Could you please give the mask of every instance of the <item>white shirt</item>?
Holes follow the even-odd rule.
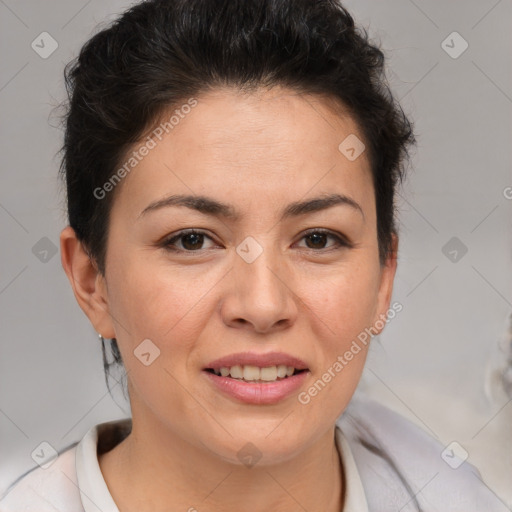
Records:
[[[336,421],[335,440],[345,476],[346,499],[343,512],[511,512],[509,507],[485,482],[476,468],[467,461],[456,457],[453,451],[447,452],[448,448],[402,416],[374,401],[360,398],[351,400],[348,407]],[[47,469],[37,468],[19,478],[0,500],[0,512],[119,512],[100,470],[97,454],[110,450],[129,433],[131,419],[103,423],[91,428],[78,444],[62,453]]]
[[[131,418],[102,423],[91,428],[78,444],[62,453],[45,469],[38,467],[22,477],[0,501],[0,512],[119,512],[101,472],[97,456],[98,444],[105,446],[102,452],[111,449],[127,435],[131,428]],[[345,501],[343,512],[369,512],[362,483],[348,442],[339,426],[335,426],[335,440],[345,477]]]

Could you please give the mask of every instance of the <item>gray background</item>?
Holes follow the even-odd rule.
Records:
[[[455,441],[465,448],[491,488],[512,505],[512,402],[489,377],[505,358],[499,347],[505,340],[508,313],[512,310],[511,241],[511,201],[504,192],[512,186],[511,161],[512,80],[511,35],[512,4],[510,0],[461,1],[393,0],[387,2],[350,0],[344,4],[383,48],[388,58],[388,77],[399,100],[415,122],[418,142],[408,180],[400,194],[400,255],[393,299],[403,304],[403,309],[374,342],[360,388],[421,425],[445,445]],[[103,26],[130,3],[121,1],[79,0],[53,2],[0,0],[0,43],[4,53],[0,72],[1,154],[0,224],[2,236],[0,269],[1,353],[0,364],[0,490],[34,464],[30,453],[44,440],[59,450],[80,439],[93,424],[129,415],[129,408],[115,386],[116,402],[109,396],[103,378],[100,347],[96,334],[77,304],[60,262],[58,247],[60,230],[65,226],[64,195],[57,176],[62,135],[54,107],[64,99],[62,69],[99,25]],[[465,52],[453,59],[441,44],[455,30],[469,45]],[[44,60],[31,46],[46,31],[58,42],[57,50]],[[452,35],[444,45],[459,53],[463,41]],[[458,251],[456,261],[448,254],[454,248]],[[52,47],[46,38],[44,52]]]

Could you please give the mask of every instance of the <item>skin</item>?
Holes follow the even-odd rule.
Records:
[[[213,359],[240,351],[266,352],[283,351],[305,360],[311,372],[300,391],[306,391],[348,349],[359,333],[373,325],[389,308],[396,267],[397,238],[393,237],[393,252],[383,266],[379,263],[374,192],[366,152],[351,162],[337,148],[350,133],[364,139],[354,121],[325,98],[276,88],[245,95],[226,87],[199,96],[197,106],[118,184],[110,222],[105,277],[99,274],[69,226],[61,232],[61,259],[77,300],[96,330],[107,338],[117,338],[128,375],[133,430],[127,439],[99,458],[100,468],[120,512],[173,510],[222,511],[297,510],[340,512],[343,500],[342,469],[334,441],[335,421],[350,401],[363,370],[367,349],[363,348],[306,406],[298,402],[296,393],[275,405],[249,405],[227,397],[210,384],[202,370]],[[240,220],[219,218],[182,207],[167,207],[138,216],[152,202],[171,194],[204,195],[234,206],[240,213]],[[334,193],[344,194],[358,203],[362,212],[343,204],[280,221],[281,212],[288,204]],[[207,234],[193,251],[190,236],[176,240],[174,253],[159,245],[160,240],[187,228],[201,229]],[[236,253],[236,247],[249,235],[261,245],[263,253],[250,265]],[[160,349],[160,356],[147,367],[132,353],[148,337]],[[353,247],[338,246],[335,238],[308,239],[303,232],[311,228],[326,229],[347,237]],[[237,458],[237,452],[250,440],[262,454],[261,459],[250,469]]]

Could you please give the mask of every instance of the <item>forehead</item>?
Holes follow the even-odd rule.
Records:
[[[362,143],[362,135],[356,123],[339,104],[318,96],[302,94],[286,89],[258,90],[249,94],[228,88],[210,91],[196,98],[193,108],[182,108],[178,105],[164,112],[149,135],[153,141],[151,149],[140,159],[141,149],[150,139],[144,139],[127,153],[125,161],[135,152],[139,153],[137,163],[122,181],[116,202],[138,214],[151,202],[172,192],[215,196],[225,202],[247,204],[268,199],[292,201],[307,194],[330,193],[335,189],[349,196],[360,196],[371,189],[371,174],[365,150],[355,159],[350,159],[342,152],[344,141],[353,139]]]
[[[282,87],[276,87],[270,90],[260,88],[251,93],[245,93],[232,88],[215,89],[197,98],[197,105],[190,113],[180,117],[179,124],[172,129],[172,133],[192,147],[199,147],[217,153],[225,159],[232,155],[249,157],[263,152],[264,161],[259,162],[262,167],[274,157],[288,156],[309,154],[312,159],[317,159],[330,154],[339,147],[340,138],[353,133],[362,139],[359,128],[346,109],[337,101],[315,95],[296,92]],[[160,120],[162,126],[180,107],[170,112],[165,112]],[[293,154],[286,155],[286,151]]]

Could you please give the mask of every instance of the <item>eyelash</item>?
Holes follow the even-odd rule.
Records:
[[[313,234],[317,234],[326,235],[334,239],[337,243],[337,247],[324,249],[320,249],[304,248],[307,250],[315,252],[327,252],[331,250],[338,250],[344,248],[351,248],[354,246],[346,238],[331,231],[319,228],[312,228],[303,234],[300,240],[301,240]],[[203,235],[213,241],[213,239],[204,231],[193,229],[184,230],[163,241],[161,245],[164,249],[171,252],[188,253],[201,253],[206,249],[190,250],[178,249],[172,245],[181,238],[187,235]]]

